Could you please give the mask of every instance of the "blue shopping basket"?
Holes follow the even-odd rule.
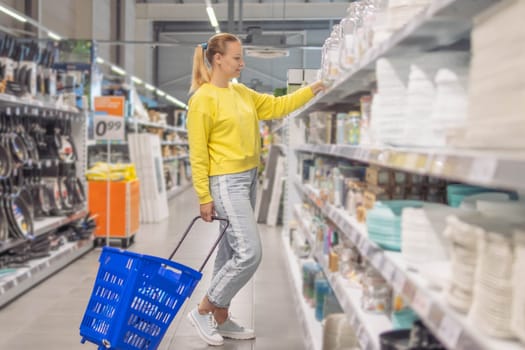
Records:
[[[110,247],[104,247],[99,258],[100,264],[93,290],[80,326],[81,343],[88,341],[98,345],[98,349],[146,350],[157,348],[171,322],[185,301],[191,294],[202,276],[201,272],[229,226],[229,220],[217,217],[212,219],[224,221],[223,230],[198,271],[171,260],[195,223],[201,217],[195,217],[183,235],[177,246],[168,259],[139,254]]]

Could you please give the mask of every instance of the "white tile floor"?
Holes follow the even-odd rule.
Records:
[[[99,249],[92,251],[0,310],[0,349],[22,350],[77,350],[95,349],[93,344],[80,344],[79,327],[98,268]],[[216,349],[241,350],[300,350],[305,348],[303,344],[304,335],[296,317],[284,260],[280,231],[260,224],[260,230],[264,247],[263,260],[256,275],[233,301],[232,312],[242,323],[255,328],[257,336],[256,340],[248,341],[227,340],[223,346]],[[191,220],[198,212],[198,205],[194,192],[190,188],[170,202],[170,218],[161,223],[142,226],[134,244],[130,249],[139,252],[164,257],[169,256],[179,237]],[[184,316],[190,308],[197,304],[204,294],[209,282],[213,257],[204,271],[203,278],[168,330],[159,349],[166,350],[178,349],[182,350],[207,349],[207,345],[201,341]],[[199,222],[174,260],[197,269],[218,230],[218,225]]]

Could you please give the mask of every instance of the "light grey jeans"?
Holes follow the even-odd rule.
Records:
[[[237,293],[250,279],[254,274],[261,261],[262,255],[262,248],[254,212],[256,196],[257,174],[257,168],[240,173],[214,176],[210,176],[210,188],[217,216],[229,218],[230,226],[219,245],[215,262],[213,276],[207,295],[210,302],[218,308],[228,308],[233,298]],[[223,224],[221,220],[221,230]]]

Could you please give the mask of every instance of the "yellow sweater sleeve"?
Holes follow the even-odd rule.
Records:
[[[255,104],[259,120],[277,119],[287,115],[299,108],[305,104],[315,96],[310,86],[306,86],[290,94],[282,96],[276,97],[269,94],[265,94],[259,93],[251,89],[249,89]]]
[[[213,201],[209,188],[209,159],[208,142],[211,126],[211,117],[208,113],[204,112],[202,107],[192,106],[192,101],[190,101],[187,120],[189,151],[192,174],[193,185],[199,199],[200,204],[208,203]]]

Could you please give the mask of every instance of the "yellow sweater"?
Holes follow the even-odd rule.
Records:
[[[201,86],[190,99],[187,122],[193,183],[201,204],[212,202],[209,187],[209,176],[239,173],[259,166],[260,144],[259,120],[265,120],[274,119],[285,116],[308,102],[314,95],[310,87],[302,88],[292,94],[279,97],[259,93],[241,84],[231,84],[226,88],[222,88],[206,83]]]

